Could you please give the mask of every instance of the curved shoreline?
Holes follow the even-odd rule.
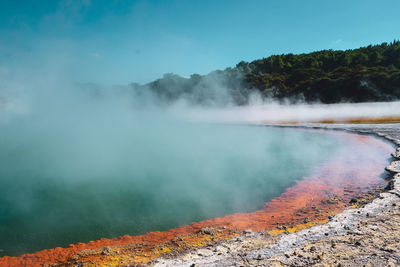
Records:
[[[181,261],[183,257],[186,257],[192,253],[197,254],[204,255],[204,259],[197,257],[196,264],[202,264],[207,265],[211,264],[210,259],[209,249],[199,253],[194,249],[198,246],[201,247],[214,248],[218,264],[222,266],[243,261],[248,262],[249,260],[242,256],[237,256],[239,260],[232,262],[229,258],[236,259],[232,254],[234,250],[230,249],[229,255],[222,260],[218,259],[225,254],[223,249],[216,249],[224,243],[226,247],[233,240],[226,240],[235,236],[234,242],[235,246],[240,244],[249,247],[245,250],[250,252],[249,248],[255,244],[259,244],[257,246],[269,244],[278,244],[281,237],[281,233],[296,232],[305,228],[310,229],[314,228],[306,228],[316,224],[326,223],[326,220],[317,222],[316,218],[310,219],[313,221],[293,225],[290,229],[285,228],[267,232],[256,228],[252,230],[261,232],[255,232],[247,230],[242,235],[241,232],[248,228],[247,224],[235,230],[229,228],[227,230],[223,223],[216,223],[218,218],[210,220],[215,222],[210,224],[211,228],[205,230],[204,224],[196,223],[190,225],[177,228],[163,233],[167,235],[156,235],[163,232],[152,232],[146,234],[155,236],[159,245],[156,249],[156,257],[150,257],[154,260],[149,262],[146,258],[141,262],[134,261],[137,264],[144,264],[179,265],[186,265],[190,262],[195,261],[189,257],[188,261]],[[111,256],[117,260],[107,264],[117,265],[121,265],[124,254],[118,251],[126,248],[130,251],[138,249],[137,244],[141,242],[143,245],[139,246],[139,249],[146,249],[146,240],[141,236],[124,236],[118,238],[118,244],[110,242],[109,244],[112,248],[104,247],[108,245],[105,239],[100,239],[103,249],[99,248],[98,241],[91,241],[87,245],[80,243],[72,245],[68,248],[70,250],[67,257],[71,260],[59,262],[62,266],[69,266],[77,263],[84,264],[81,266],[88,266],[95,258],[90,257],[94,254],[98,256]],[[179,242],[180,239],[173,241],[177,243],[186,243],[188,242],[189,246],[183,247],[183,250],[179,250],[168,253],[170,245],[162,243],[166,238],[187,234],[187,227],[196,228],[195,234],[190,235],[183,237],[185,242]],[[63,255],[65,249],[59,248],[55,248],[53,253]],[[160,260],[160,256],[175,257],[175,259],[165,260]],[[256,255],[257,261],[262,260],[260,254]],[[136,243],[135,247],[129,247],[131,243]],[[281,250],[276,248],[272,250],[277,252]],[[252,253],[245,253],[249,258]],[[34,257],[32,259],[31,264],[35,263]],[[87,261],[79,261],[83,257]],[[282,247],[286,251],[289,247]],[[127,263],[132,262],[127,258]],[[265,255],[272,255],[270,252]]]
[[[400,174],[397,168],[390,168],[393,177],[385,191],[371,202],[362,207],[354,209],[347,209],[331,218],[326,224],[314,226],[296,233],[283,235],[277,239],[272,239],[262,232],[252,233],[249,237],[245,234],[240,236],[240,243],[230,239],[220,246],[225,248],[225,253],[218,255],[214,251],[219,249],[217,245],[212,252],[207,253],[207,257],[199,256],[203,254],[196,251],[174,259],[167,259],[159,261],[155,266],[190,266],[190,264],[197,266],[230,266],[234,265],[249,266],[306,266],[310,265],[329,266],[361,266],[366,265],[395,266],[400,264],[400,243],[398,238],[400,231],[400,211],[398,207],[400,202]],[[365,127],[350,125],[333,125],[308,124],[304,125],[271,125],[275,127],[289,127],[321,129],[329,129],[367,134],[371,134],[389,141],[397,146],[396,152],[392,153],[393,158],[399,160],[400,148],[400,125],[369,125]]]

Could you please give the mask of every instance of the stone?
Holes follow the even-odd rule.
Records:
[[[110,251],[110,247],[104,247],[102,251],[102,254],[105,255],[109,253]]]
[[[389,166],[386,167],[386,170],[393,173],[400,173],[400,161],[395,161],[391,162]]]
[[[201,234],[210,235],[214,235],[215,230],[213,228],[209,227],[204,227],[206,228],[203,228],[197,231],[197,233]]]
[[[355,198],[352,198],[349,203],[356,203],[359,201]]]
[[[394,180],[391,180],[387,185],[385,188],[385,190],[390,191],[388,190],[393,190],[395,188],[394,185]]]
[[[244,234],[250,234],[254,232],[250,229],[246,229],[248,230],[244,230],[243,233]]]
[[[400,159],[400,150],[396,150],[398,151],[392,153],[392,155],[395,159],[396,158]]]
[[[202,248],[204,249],[200,249],[197,251],[197,255],[199,256],[203,256],[208,257],[212,255],[212,251],[211,251],[208,249]]]

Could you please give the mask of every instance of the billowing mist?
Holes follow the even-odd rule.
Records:
[[[220,1],[98,1],[86,0],[20,1],[0,0],[0,265],[67,264],[74,261],[74,256],[93,248],[115,264],[123,264],[124,251],[105,253],[114,243],[103,240],[95,245],[89,241],[172,229],[192,223],[225,216],[219,226],[227,225],[224,235],[232,230],[257,229],[234,214],[254,212],[258,215],[248,220],[264,226],[282,224],[288,219],[292,222],[332,215],[331,202],[341,197],[333,189],[352,191],[335,204],[339,209],[363,190],[367,192],[387,185],[380,176],[392,147],[369,142],[361,135],[285,127],[269,127],[274,124],[344,121],[350,119],[385,117],[400,122],[400,102],[364,103],[368,101],[400,101],[400,41],[353,48],[389,40],[397,35],[393,20],[387,19],[385,25],[373,22],[369,16],[359,16],[355,26],[354,11],[358,7],[330,9],[316,1],[307,5],[293,1],[227,1],[228,5]],[[368,5],[362,5],[361,13],[390,17],[397,15],[394,8],[374,10]],[[389,28],[385,34],[361,34],[370,25]],[[68,248],[24,256],[19,259],[2,256],[18,256],[56,247]],[[327,22],[310,30],[309,24],[323,17]],[[323,204],[329,197],[327,213],[313,203]],[[274,202],[273,213],[258,214]],[[332,11],[343,19],[340,24],[330,18]],[[212,223],[194,224],[192,233]],[[161,255],[168,250],[156,245],[154,252]],[[302,212],[297,204],[304,205],[312,215]],[[88,243],[88,246],[68,246],[79,242]],[[329,10],[329,16],[315,10]],[[358,26],[360,36],[352,36]],[[133,239],[117,238],[122,243]],[[145,248],[139,245],[127,251]],[[350,22],[353,27],[341,27]],[[161,236],[149,234],[155,240]],[[293,219],[285,215],[293,212]],[[244,228],[234,226],[239,222]]]
[[[88,83],[74,83],[51,72],[49,78],[41,71],[29,73],[2,73],[0,84],[0,218],[0,249],[7,255],[15,255],[47,248],[126,234],[141,234],[154,230],[164,230],[192,222],[233,213],[257,210],[269,199],[277,196],[298,179],[310,173],[315,165],[323,161],[344,144],[324,134],[244,125],[252,123],[292,121],[312,121],[324,118],[362,116],[386,116],[399,114],[399,102],[361,104],[313,105],[299,104],[293,105],[270,102],[254,94],[250,95],[247,103],[239,106],[228,98],[233,94],[217,80],[209,79],[196,89],[196,93],[171,101],[158,97],[154,91],[136,90],[131,86],[104,86]],[[173,92],[175,86],[163,84]]]
[[[202,121],[228,122],[233,123],[284,123],[288,122],[297,123],[304,123],[324,121],[325,120],[339,121],[350,119],[361,118],[400,117],[400,101],[390,102],[362,103],[317,104],[308,104],[304,103],[290,104],[279,103],[266,101],[256,100],[253,104],[242,106],[234,106],[222,108],[192,108],[184,115]]]
[[[320,134],[216,123],[213,116],[199,120],[194,114],[211,114],[207,108],[198,106],[194,109],[181,101],[169,106],[155,104],[149,93],[145,101],[131,93],[128,87],[102,87],[92,84],[74,84],[44,80],[39,83],[22,81],[7,82],[3,81],[0,93],[1,104],[0,127],[0,232],[0,247],[8,256],[77,242],[128,234],[140,234],[154,230],[164,230],[191,222],[242,211],[251,211],[259,208],[269,199],[278,195],[287,187],[306,174],[329,153],[333,152],[338,142]]]

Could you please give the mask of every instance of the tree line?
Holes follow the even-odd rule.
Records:
[[[162,78],[144,85],[131,84],[137,93],[149,90],[156,95],[159,100],[168,103],[184,98],[191,103],[198,104],[235,104],[242,105],[248,103],[251,95],[256,94],[265,99],[292,101],[303,100],[307,102],[337,103],[344,102],[391,101],[400,99],[400,41],[386,43],[342,51],[325,50],[304,54],[289,54],[275,55],[250,62],[241,61],[235,67],[214,71],[206,75],[193,74],[188,79],[174,74],[167,74]]]

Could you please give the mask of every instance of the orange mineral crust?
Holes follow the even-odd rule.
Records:
[[[16,257],[0,257],[0,266],[30,266],[84,264],[83,266],[133,264],[143,264],[163,255],[169,255],[182,252],[195,247],[200,247],[233,237],[243,230],[250,229],[254,231],[268,230],[271,236],[286,231],[296,231],[316,224],[325,222],[329,216],[341,211],[347,206],[354,205],[373,197],[385,186],[386,182],[381,176],[387,163],[388,156],[393,149],[391,145],[374,137],[334,131],[320,131],[349,143],[346,147],[334,153],[331,157],[315,168],[309,176],[297,181],[294,185],[288,188],[279,196],[266,203],[262,208],[254,212],[234,214],[190,224],[166,231],[160,232],[156,231],[137,236],[124,236],[111,239],[104,239],[71,245],[65,248],[58,247]]]
[[[400,116],[387,116],[385,117],[359,117],[343,119],[325,119],[318,121],[315,122],[318,123],[328,123],[326,124],[335,123],[341,123],[362,124],[374,124],[395,123],[399,123],[400,121]]]
[[[264,121],[265,124],[283,124],[294,125],[304,123],[311,123],[334,124],[380,124],[395,123],[399,123],[400,121],[400,116],[383,116],[381,117],[364,117],[338,118],[326,118],[318,120],[298,120],[276,121]]]

